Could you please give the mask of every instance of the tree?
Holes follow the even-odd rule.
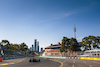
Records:
[[[0,43],[3,48],[4,45],[4,48],[9,49],[16,50],[20,50],[24,51],[28,49],[24,47],[27,46],[25,43],[17,44],[9,44],[11,43],[7,40],[2,40]]]
[[[69,48],[69,43],[68,45],[69,39],[67,37],[63,37],[62,42],[61,49],[60,47],[60,52],[66,51],[67,48]]]
[[[11,49],[16,50],[20,50],[20,46],[17,44],[11,44]]]
[[[3,49],[4,47],[0,42],[0,49]]]
[[[7,40],[2,40],[1,43],[2,45],[3,43],[4,47],[8,49],[11,48],[10,42]]]
[[[74,38],[68,39],[70,38],[64,37],[63,36],[62,43],[60,50],[61,52],[65,51],[66,53],[66,49],[68,49],[74,51],[78,51],[79,49],[78,43],[76,39]]]
[[[25,51],[25,49],[26,51],[25,46],[27,46],[25,43],[21,43],[20,46],[20,50]]]
[[[74,38],[68,39],[70,38],[64,37],[63,36],[61,48],[60,49],[61,55],[63,51],[65,55],[66,52],[68,51],[65,49],[69,49],[71,51],[81,51],[80,47],[79,49],[80,45],[79,47],[77,40]],[[69,52],[69,54],[70,54],[70,53]]]
[[[34,55],[34,51],[32,51],[33,56]]]
[[[77,40],[75,38],[71,38],[68,43],[69,44],[70,44],[69,50],[76,51],[80,50],[77,48],[79,48]]]
[[[28,51],[28,53],[34,55],[34,51]]]
[[[28,51],[28,52],[30,55],[32,51]]]
[[[95,37],[97,36],[87,36],[89,37],[85,37],[83,38],[81,43],[84,48],[86,48],[83,50],[91,50],[91,46],[93,46],[94,50],[95,48],[99,48],[100,42],[100,36]]]
[[[100,47],[100,36],[97,36],[95,42],[97,46],[97,48],[100,48],[99,45]]]
[[[1,43],[4,45],[9,44],[11,43],[7,40],[2,40]]]

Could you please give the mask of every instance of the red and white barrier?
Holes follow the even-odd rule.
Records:
[[[80,57],[66,57],[66,59],[80,59]]]

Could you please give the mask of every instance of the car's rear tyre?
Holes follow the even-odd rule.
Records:
[[[39,61],[40,63],[40,58]]]

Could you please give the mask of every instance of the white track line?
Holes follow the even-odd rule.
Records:
[[[72,62],[75,63],[75,60]]]
[[[93,67],[91,65],[88,66]]]
[[[87,63],[85,61],[82,62]]]
[[[63,63],[65,63],[67,61],[65,60]]]
[[[93,62],[93,63],[100,64],[100,63],[98,63],[94,61]]]
[[[74,66],[75,65],[71,66],[74,67]]]

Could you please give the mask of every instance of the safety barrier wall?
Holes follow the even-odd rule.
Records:
[[[25,56],[18,56],[16,57],[2,57],[3,60],[11,59],[22,58]]]
[[[2,57],[2,60],[12,59],[23,58],[27,56],[24,56],[17,56],[15,57]],[[34,57],[34,55],[30,55],[30,56],[27,57]]]
[[[100,58],[88,57],[80,57],[80,59],[91,60],[100,60]]]
[[[40,56],[38,57],[49,58],[55,58],[68,59],[79,59],[92,60],[100,60],[100,58],[90,57],[60,57],[48,56]]]
[[[60,57],[48,56],[41,56],[39,57],[50,58],[56,58],[67,59],[80,59],[80,57]]]

